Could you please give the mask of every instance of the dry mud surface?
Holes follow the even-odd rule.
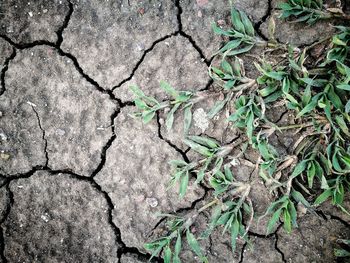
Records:
[[[227,0],[163,0],[121,0],[117,1],[79,0],[22,1],[2,0],[0,4],[0,69],[1,73],[0,104],[0,262],[112,262],[131,263],[148,262],[149,256],[142,246],[160,226],[159,212],[191,211],[207,202],[209,190],[201,186],[191,187],[184,199],[180,200],[176,190],[165,190],[170,173],[169,159],[190,159],[195,157],[181,142],[181,125],[175,126],[173,132],[166,131],[162,114],[146,126],[129,115],[136,109],[131,102],[133,98],[127,87],[132,84],[138,84],[144,92],[161,100],[165,98],[157,83],[163,79],[179,90],[207,90],[212,84],[207,73],[213,55],[224,40],[213,34],[210,24],[215,21],[228,26],[230,9]],[[234,255],[230,248],[230,237],[218,231],[201,244],[210,262],[335,262],[333,251],[336,238],[349,237],[350,220],[325,203],[316,213],[307,213],[298,219],[299,227],[289,236],[279,225],[272,234],[265,236],[266,222],[254,222],[249,232],[251,246],[239,239]],[[278,21],[276,35],[278,40],[303,47],[332,32],[332,27],[325,23],[310,28]],[[192,134],[206,134],[224,142],[232,141],[236,135],[223,118],[207,124],[204,115],[215,102],[210,100],[197,105]],[[249,15],[261,37],[266,38],[268,17],[277,16],[274,0],[246,0],[237,2],[236,7]],[[257,213],[263,213],[270,201],[269,193],[249,164],[256,157],[247,155],[246,160],[234,172],[240,180],[250,182],[252,186],[252,198]],[[199,262],[186,245],[181,256],[184,262]],[[205,228],[209,214],[204,213],[193,226],[198,232]],[[283,112],[276,112],[276,119],[281,119]],[[178,115],[175,122],[182,123],[182,116]],[[154,262],[162,262],[162,258],[154,258]]]

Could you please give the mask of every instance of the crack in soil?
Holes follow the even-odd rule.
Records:
[[[43,138],[45,142],[45,150],[46,162],[44,166],[36,166],[26,173],[13,175],[5,178],[1,186],[8,185],[11,181],[23,178],[28,178],[38,171],[44,170],[54,174],[61,173],[66,173],[78,179],[90,182],[93,187],[103,194],[109,206],[109,222],[116,236],[117,243],[119,244],[118,253],[118,262],[123,254],[130,253],[135,255],[142,260],[150,259],[151,255],[147,253],[145,254],[140,252],[137,248],[131,247],[127,247],[121,238],[121,234],[120,230],[112,221],[112,211],[114,206],[109,196],[93,179],[96,174],[104,167],[106,160],[106,155],[107,151],[112,144],[116,137],[114,122],[114,120],[119,113],[121,108],[135,104],[131,102],[123,102],[119,99],[115,97],[112,90],[105,90],[93,79],[84,72],[77,60],[72,54],[65,52],[58,46],[60,43],[53,44],[53,43],[46,41],[35,41],[31,43],[21,44],[16,43],[6,36],[0,35],[0,37],[7,41],[14,47],[11,56],[5,61],[5,65],[1,73],[1,81],[2,91],[0,95],[2,95],[6,89],[5,86],[5,73],[11,60],[13,60],[16,55],[16,49],[22,50],[42,45],[51,47],[56,49],[59,55],[69,58],[73,63],[76,69],[86,81],[93,85],[96,89],[102,93],[107,94],[112,101],[116,101],[119,107],[111,116],[111,123],[112,135],[102,150],[101,157],[101,161],[95,171],[91,175],[90,177],[86,177],[76,174],[69,170],[52,171],[48,166],[47,141],[45,137],[45,132],[41,125],[40,119],[38,114],[34,108],[33,109],[37,117],[39,126],[43,134]],[[152,262],[164,262],[161,258],[154,257]],[[1,226],[2,222],[0,222],[0,240],[3,241],[2,228]],[[3,252],[5,244],[2,241],[3,244],[0,248],[0,252]],[[3,255],[0,255],[3,261],[7,262]],[[3,221],[5,221],[9,211],[6,216]],[[175,149],[178,147],[174,146],[172,147]]]
[[[120,106],[124,104],[121,100],[114,95],[112,90],[107,90],[101,87],[98,82],[85,73],[79,63],[76,57],[70,53],[63,51],[57,43],[56,44],[45,40],[41,40],[23,44],[18,44],[12,41],[11,39],[4,35],[0,35],[0,38],[2,38],[13,46],[17,49],[22,50],[29,49],[38,46],[47,46],[53,48],[57,51],[60,56],[68,58],[72,61],[75,68],[85,80],[95,87],[97,90],[103,94],[107,94],[112,101],[116,101]],[[5,68],[7,69],[3,68],[1,78],[2,89],[5,90],[5,85],[3,81],[5,77],[4,74],[7,70],[8,67]],[[10,61],[15,57],[16,53],[15,50],[11,57]],[[0,94],[2,96],[3,91]]]
[[[60,47],[63,41],[63,31],[67,28],[72,15],[74,11],[73,5],[70,0],[67,0],[68,4],[69,10],[64,19],[62,26],[56,31],[57,37],[56,46]]]
[[[286,261],[284,253],[279,249],[278,244],[278,233],[277,233],[282,226],[284,224],[280,223],[277,227],[275,231],[274,232],[267,235],[264,235],[260,234],[250,231],[248,231],[248,236],[251,236],[256,237],[262,239],[270,239],[274,237],[275,238],[275,242],[274,247],[275,245],[275,250],[281,255],[282,261],[286,263],[288,261]],[[242,262],[241,260],[240,262]]]
[[[279,224],[274,232],[271,233],[267,235],[256,233],[252,231],[249,230],[248,233],[249,236],[251,236],[263,239],[269,239],[275,235],[276,233],[277,235],[277,231],[282,227],[282,224]]]
[[[203,51],[202,50],[191,36],[185,32],[183,30],[182,20],[181,16],[183,12],[183,10],[180,3],[180,0],[175,0],[175,5],[178,10],[177,15],[178,29],[179,27],[177,34],[178,34],[186,38],[191,43],[193,47],[199,54],[201,58],[206,64],[209,67],[213,58],[213,57],[209,59],[206,58]]]
[[[111,125],[110,125],[112,133],[112,135],[107,142],[102,148],[100,158],[101,160],[97,167],[92,173],[90,177],[93,178],[102,170],[106,162],[107,154],[108,149],[110,148],[116,138],[115,127],[115,120],[121,111],[121,108],[123,107],[118,107],[112,114],[110,117],[111,121]]]
[[[39,127],[42,132],[42,138],[44,142],[44,146],[45,160],[46,160],[44,166],[48,166],[49,159],[48,155],[47,148],[48,143],[46,138],[45,131],[42,126],[38,112],[36,111],[34,106],[32,104],[31,106],[37,118],[38,124]]]
[[[203,89],[199,89],[198,91],[200,92],[201,91],[208,91],[210,87],[214,84],[214,81],[211,77],[206,85]]]
[[[62,44],[63,40],[63,32],[67,27],[69,23],[72,14],[74,10],[73,5],[70,1],[71,0],[66,0],[68,3],[68,7],[69,9],[63,20],[62,24],[55,33],[56,33],[57,37],[57,39],[56,43],[51,42],[47,40],[36,40],[32,42],[28,43],[17,43],[14,41],[9,37],[1,34],[0,37],[7,41],[8,42],[13,46],[14,46],[19,49],[21,49],[33,47],[39,45],[53,45],[58,47]]]
[[[287,259],[286,261],[285,256],[283,252],[278,246],[278,237],[279,239],[277,232],[277,230],[274,235],[275,237],[275,249],[281,256],[283,262],[286,263],[287,263]]]
[[[145,50],[143,54],[139,60],[136,64],[131,73],[128,77],[124,79],[118,84],[113,87],[112,87],[111,91],[113,92],[132,79],[139,68],[144,61],[148,53],[151,53],[156,46],[160,43],[174,36],[181,36],[183,37],[190,42],[192,46],[199,54],[202,61],[209,67],[212,59],[208,60],[204,55],[204,54],[200,48],[196,43],[191,36],[182,31],[178,30],[171,34],[165,36],[153,42],[151,46],[147,49]],[[211,85],[212,85],[214,80],[210,79],[204,88],[199,91],[208,90]],[[116,99],[115,95],[114,98]]]
[[[175,0],[175,5],[178,9],[177,18],[179,30],[173,33],[165,36],[153,42],[150,48],[144,51],[142,56],[132,71],[131,75],[112,88],[112,90],[107,90],[103,88],[92,78],[84,72],[77,59],[74,55],[64,51],[60,47],[63,41],[63,31],[67,28],[72,15],[74,11],[72,3],[68,0],[69,6],[69,10],[64,19],[62,26],[56,31],[57,37],[56,44],[45,40],[37,40],[30,43],[16,43],[8,37],[4,35],[0,35],[0,37],[12,45],[13,49],[12,53],[5,61],[4,66],[1,72],[1,87],[0,96],[5,92],[5,74],[8,69],[9,63],[16,57],[16,49],[23,50],[43,45],[55,48],[60,55],[69,58],[73,63],[76,69],[84,79],[94,86],[99,91],[108,95],[111,100],[117,102],[119,108],[115,110],[111,116],[111,125],[112,135],[103,148],[101,154],[101,161],[94,172],[88,177],[76,174],[69,170],[51,170],[48,166],[48,162],[47,141],[45,137],[45,131],[42,127],[38,112],[32,107],[37,117],[39,126],[43,134],[43,139],[45,142],[45,150],[46,162],[44,166],[35,166],[29,172],[21,174],[17,174],[10,178],[5,178],[3,183],[0,187],[5,186],[9,196],[9,199],[4,216],[0,222],[0,257],[3,262],[8,262],[4,254],[5,246],[3,229],[1,226],[8,216],[13,203],[13,194],[9,187],[11,181],[24,178],[28,178],[38,171],[47,171],[52,174],[56,174],[65,173],[78,180],[89,182],[92,187],[98,192],[103,195],[108,205],[108,222],[112,228],[116,238],[116,243],[119,245],[118,250],[118,261],[120,262],[121,256],[128,253],[135,255],[142,260],[148,260],[152,255],[140,252],[136,247],[127,247],[122,240],[120,229],[114,224],[112,212],[114,209],[114,205],[108,193],[102,189],[102,187],[94,181],[94,176],[101,171],[106,162],[106,154],[116,138],[115,127],[115,119],[120,112],[121,108],[128,106],[134,106],[133,102],[123,102],[113,94],[114,90],[131,79],[144,60],[147,54],[153,50],[157,44],[173,36],[179,35],[186,38],[192,45],[207,65],[208,67],[211,61],[206,58],[203,52],[190,35],[184,32],[181,19],[182,8],[179,0]],[[163,137],[161,133],[161,125],[159,121],[159,115],[157,112],[158,135],[160,139],[164,141],[181,155],[184,160],[188,163],[187,151],[183,151],[168,140]],[[281,255],[283,261],[286,262],[285,256],[278,246],[278,236],[277,232],[281,225],[281,223],[273,234],[265,236],[249,231],[247,234],[261,238],[270,238],[275,235],[275,248]],[[260,28],[261,24],[265,22],[271,14],[272,10],[271,0],[268,0],[268,10],[261,20],[254,26],[259,36],[266,40],[268,39],[261,33]],[[205,191],[203,196],[192,202],[191,206],[178,209],[178,213],[193,210],[199,202],[205,199],[211,190],[203,186]],[[329,214],[330,219],[338,221],[350,228],[350,224],[336,216]],[[242,248],[240,262],[244,261],[244,253],[247,243],[245,243]],[[211,78],[203,90],[209,89],[213,82]],[[163,259],[155,257],[152,262],[163,262]],[[155,229],[164,219],[164,218],[156,224]],[[287,111],[281,114],[281,119]],[[318,211],[324,215],[323,211]]]
[[[180,154],[185,162],[189,163],[190,161],[185,152],[174,144],[169,140],[163,137],[162,133],[161,132],[161,126],[162,128],[160,121],[160,117],[158,112],[156,112],[156,117],[158,128],[158,137],[162,140],[164,141],[171,147]]]
[[[246,248],[248,244],[246,241],[243,245],[241,250],[240,259],[238,263],[242,263],[244,259],[244,253]]]
[[[3,66],[1,73],[0,78],[1,85],[0,96],[6,91],[5,82],[5,73],[7,72],[9,64],[15,57],[16,55],[16,49],[12,47],[12,51],[11,55],[7,58],[6,59]]]
[[[60,47],[54,46],[57,50],[60,55],[68,58],[72,61],[77,71],[82,75],[84,79],[94,86],[97,90],[104,94],[107,94],[112,101],[117,101],[119,105],[122,105],[123,104],[119,98],[118,98],[114,95],[112,90],[107,90],[100,86],[99,83],[92,78],[87,74],[84,72],[82,68],[78,62],[77,58],[73,55],[67,52],[63,51]]]
[[[346,222],[346,221],[337,216],[327,212],[323,212],[322,210],[315,210],[315,212],[322,216],[323,219],[327,221],[330,220],[335,220],[339,222],[350,229],[350,222]]]
[[[3,233],[2,224],[7,218],[9,214],[14,201],[13,197],[13,193],[10,191],[9,184],[13,181],[20,179],[28,179],[34,174],[39,171],[45,171],[52,175],[66,174],[72,178],[81,181],[88,182],[91,186],[94,189],[105,198],[108,206],[108,222],[112,229],[115,236],[115,241],[118,246],[117,254],[118,258],[118,263],[123,254],[130,253],[135,255],[139,258],[143,260],[147,260],[152,256],[149,254],[140,252],[137,248],[131,247],[126,246],[122,239],[120,230],[113,221],[113,215],[114,205],[108,193],[102,189],[102,188],[92,177],[88,177],[81,175],[75,173],[70,170],[53,170],[46,166],[43,167],[40,166],[33,168],[30,172],[22,174],[18,174],[13,177],[5,179],[5,183],[2,185],[6,185],[6,188],[9,193],[10,201],[7,206],[5,214],[3,218],[0,222],[0,240],[2,245],[0,245],[0,257],[4,262],[8,262],[4,255],[4,249],[5,245]],[[162,262],[164,261],[160,258],[155,257],[153,262]]]
[[[199,47],[191,36],[186,33],[182,31],[179,31],[178,34],[184,37],[191,43],[193,47],[199,54],[201,58],[205,63],[208,67],[210,66],[211,62],[212,59],[207,59],[204,54],[200,47]]]
[[[112,88],[111,90],[112,92],[116,89],[120,87],[125,83],[131,80],[138,69],[143,62],[147,54],[151,52],[155,47],[158,43],[162,42],[169,38],[173,36],[176,36],[178,31],[177,31],[173,33],[162,37],[153,42],[151,46],[149,48],[145,50],[140,59],[136,64],[131,73],[127,78],[123,80],[118,84],[113,87]]]
[[[257,33],[263,40],[268,41],[268,37],[267,37],[262,33],[260,28],[263,23],[271,16],[272,10],[272,0],[268,0],[268,8],[265,14],[261,19],[261,20],[257,22],[254,26],[254,28]]]

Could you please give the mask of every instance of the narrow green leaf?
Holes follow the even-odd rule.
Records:
[[[194,235],[191,233],[189,229],[187,229],[186,234],[187,241],[189,245],[191,248],[199,258],[203,261],[205,258],[202,253],[200,246]]]
[[[207,147],[211,149],[215,149],[219,147],[219,145],[217,141],[208,137],[202,136],[189,136],[189,139],[195,142]]]
[[[314,162],[310,162],[308,166],[307,173],[308,185],[310,189],[312,188],[315,174],[316,174],[316,170]]]
[[[174,119],[174,114],[177,110],[181,104],[179,103],[178,103],[173,106],[173,107],[167,115],[166,121],[165,123],[168,131],[170,131],[173,125]]]
[[[320,79],[303,78],[301,78],[299,79],[308,85],[315,87],[324,87],[328,82],[328,80]]]
[[[316,107],[318,99],[322,94],[320,93],[318,94],[312,98],[311,102],[304,107],[297,115],[297,119],[298,118],[313,110]]]
[[[160,83],[160,87],[167,93],[175,99],[178,95],[178,91],[177,91],[168,83],[164,81],[161,81]]]
[[[146,124],[150,122],[153,118],[155,116],[155,112],[151,110],[152,111],[147,111],[143,112],[142,117],[144,124]]]
[[[232,8],[231,13],[231,20],[232,24],[237,31],[243,34],[245,34],[245,29],[243,24],[241,20],[239,12],[234,8]]]
[[[182,178],[180,184],[179,194],[180,198],[183,198],[186,193],[188,185],[189,179],[189,173],[187,170],[186,173]]]
[[[178,231],[177,240],[176,239],[175,249],[174,258],[179,257],[180,251],[181,251],[182,243],[180,231]]]
[[[227,212],[223,214],[218,218],[217,223],[217,225],[225,225],[229,219],[231,215],[229,212]]]
[[[171,263],[171,260],[172,254],[171,250],[169,246],[167,246],[166,250],[165,248],[164,257],[164,263]]]
[[[188,106],[187,106],[184,111],[184,134],[187,135],[191,125],[192,119],[192,105]]]
[[[212,27],[213,31],[215,34],[227,36],[232,37],[234,34],[232,32],[226,31],[217,26],[215,23],[212,23]]]
[[[208,158],[203,166],[197,174],[196,183],[199,183],[204,179],[205,173],[208,167],[211,162],[212,159],[210,158]]]
[[[239,229],[240,225],[238,220],[236,216],[235,219],[232,225],[231,230],[231,245],[233,253],[235,252],[236,248],[236,241],[239,233]]]
[[[254,28],[252,23],[245,13],[241,11],[239,11],[242,21],[243,25],[244,25],[245,31],[249,36],[254,36],[255,32]]]
[[[291,193],[292,196],[296,202],[300,202],[301,203],[306,207],[311,207],[311,205],[304,197],[301,193],[293,189]]]
[[[134,102],[137,108],[141,110],[145,110],[149,109],[149,107],[145,102],[140,99],[135,99]]]
[[[142,90],[137,87],[139,86],[133,85],[128,88],[138,97],[144,97],[145,95]]]
[[[247,135],[250,140],[251,140],[253,136],[254,124],[254,114],[251,110],[250,112],[249,110],[246,122],[247,128]]]
[[[179,94],[176,99],[176,102],[182,102],[180,103],[188,102],[188,101],[193,95],[193,93],[188,91],[183,91],[179,92]]]
[[[307,160],[302,160],[304,161],[299,162],[295,167],[291,175],[292,178],[294,178],[301,174],[305,169],[306,168]]]
[[[236,39],[232,40],[225,44],[218,52],[219,53],[223,53],[229,50],[232,50],[238,47],[242,42],[243,41],[239,39]]]
[[[287,233],[291,233],[292,227],[291,220],[291,216],[288,210],[286,209],[283,210],[283,211],[284,227],[287,232]]]
[[[350,100],[348,100],[348,102],[346,104],[345,108],[345,112],[349,114],[350,112]]]
[[[304,91],[304,93],[302,97],[302,101],[303,105],[307,105],[310,102],[311,98],[311,85],[307,85],[307,86]]]
[[[235,56],[239,54],[245,53],[252,49],[254,45],[252,44],[248,44],[250,45],[247,45],[241,48],[233,50],[227,53],[227,56]]]
[[[279,219],[282,212],[282,208],[281,208],[277,210],[273,215],[269,221],[267,227],[267,235],[273,232],[273,230],[275,226]]]
[[[223,99],[225,100],[219,101],[217,101],[213,107],[208,113],[207,115],[209,119],[211,119],[219,112],[223,109],[227,102],[227,100]]]
[[[191,140],[185,139],[182,141],[193,150],[205,156],[210,157],[212,154],[210,150],[206,147],[199,144]]]
[[[232,182],[234,178],[233,179],[233,175],[229,166],[227,165],[225,165],[224,168],[225,176],[228,181]]]
[[[336,121],[340,128],[343,132],[345,134],[350,137],[350,135],[349,131],[348,126],[345,121],[343,117],[344,116],[338,115],[335,116]]]
[[[331,196],[332,196],[332,189],[329,189],[325,190],[322,194],[317,197],[314,203],[315,205],[319,205],[323,203],[325,201]]]
[[[345,249],[335,249],[334,252],[335,256],[338,257],[350,257],[350,251],[346,251]]]
[[[269,71],[265,71],[265,75],[271,78],[279,81],[283,80],[283,79],[286,74],[286,73],[281,71],[279,72],[273,71],[267,72]]]
[[[231,74],[229,75],[233,75],[233,70],[231,65],[224,59],[223,61],[222,59],[221,66],[225,72]]]
[[[188,163],[182,160],[171,160],[170,159],[169,164],[175,167],[180,167],[188,165]]]
[[[339,84],[341,85],[337,85],[336,87],[343,90],[350,91],[350,85],[348,84]]]

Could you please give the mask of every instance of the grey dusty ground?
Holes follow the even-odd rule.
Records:
[[[164,95],[158,87],[159,81],[164,80],[181,90],[207,90],[212,84],[207,73],[212,56],[224,40],[212,33],[210,23],[214,21],[224,26],[229,24],[229,3],[225,0],[127,0],[76,0],[24,1],[2,0],[0,4],[0,68],[1,72],[0,109],[0,262],[111,262],[132,263],[147,262],[149,256],[143,246],[161,226],[157,212],[190,211],[207,202],[208,190],[199,186],[191,187],[184,200],[179,200],[175,190],[165,191],[170,171],[167,161],[174,158],[181,159],[196,158],[181,142],[181,124],[175,125],[173,133],[165,131],[163,114],[146,126],[129,116],[134,110],[128,85],[137,84],[148,94],[163,100]],[[334,262],[332,251],[337,238],[349,235],[350,221],[327,203],[315,214],[307,213],[299,219],[299,228],[289,236],[279,227],[269,236],[264,235],[264,222],[254,223],[249,233],[253,246],[249,247],[239,239],[236,254],[231,253],[229,236],[214,231],[212,238],[201,243],[210,262]],[[215,102],[214,98],[196,106],[194,125],[191,129],[192,134],[207,134],[223,142],[231,141],[235,136],[235,131],[225,123],[225,116],[209,123],[205,114]],[[304,46],[333,31],[332,27],[325,23],[310,27],[278,22],[276,35],[278,40]],[[236,7],[247,12],[253,21],[261,38],[266,38],[268,17],[277,15],[275,0],[246,0],[237,2]],[[251,161],[256,157],[248,153],[246,162],[241,164],[235,172],[240,180],[252,182],[252,197],[257,213],[263,213],[270,200],[269,193],[256,175],[252,175]],[[183,262],[198,262],[191,251],[186,246],[182,255]],[[204,229],[209,214],[203,213],[194,227],[198,232]],[[276,112],[276,120],[284,121],[286,112]],[[246,74],[255,75],[253,69]],[[175,118],[182,124],[180,115]]]

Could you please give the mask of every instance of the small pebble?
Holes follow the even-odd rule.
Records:
[[[7,137],[6,134],[2,133],[0,133],[0,140],[3,141],[7,141]]]
[[[41,219],[45,221],[46,222],[48,222],[50,219],[49,215],[46,213],[43,215],[41,215]]]
[[[32,17],[33,17],[33,13],[32,12],[28,12],[29,16]]]
[[[65,135],[65,131],[62,129],[57,129],[56,131],[56,135],[57,133],[60,137],[61,136]]]
[[[217,23],[219,26],[224,26],[225,24],[225,20],[218,20]]]
[[[10,155],[6,153],[0,153],[0,158],[6,161],[7,160],[10,158]]]
[[[153,198],[146,198],[146,201],[148,205],[154,208],[155,207],[158,205],[158,201],[157,199],[152,197]]]

